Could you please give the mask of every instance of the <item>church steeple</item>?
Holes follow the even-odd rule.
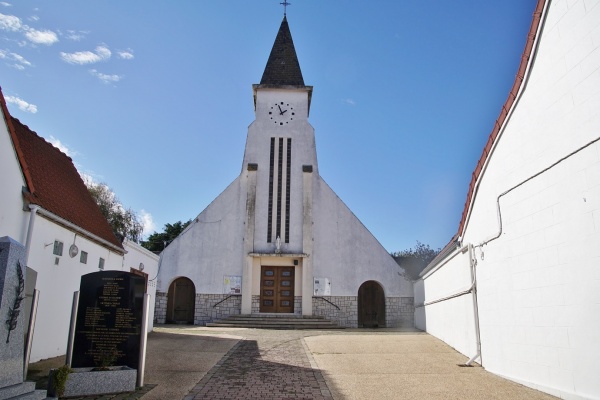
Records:
[[[263,85],[288,86],[304,86],[304,81],[296,53],[286,16],[283,19],[268,60],[260,84]]]

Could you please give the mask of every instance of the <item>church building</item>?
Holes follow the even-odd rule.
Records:
[[[404,277],[403,270],[319,175],[314,130],[308,121],[313,87],[305,85],[287,20],[284,16],[260,83],[253,85],[255,120],[249,125],[241,174],[162,252],[158,279],[155,315],[156,322],[205,324],[230,315],[243,314],[285,314],[297,316],[323,316],[344,327],[413,327],[414,312],[412,283]]]

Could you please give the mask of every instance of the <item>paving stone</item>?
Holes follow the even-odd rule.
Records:
[[[215,365],[183,400],[216,399],[316,399],[333,399],[321,372],[317,368],[301,336],[290,339],[287,335],[281,335],[279,342],[271,337],[263,339],[259,338],[255,340],[241,340]]]

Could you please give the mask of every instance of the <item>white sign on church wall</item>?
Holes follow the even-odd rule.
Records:
[[[327,278],[314,278],[314,295],[320,296],[327,295],[331,295],[331,284],[329,279]]]
[[[242,276],[226,276],[228,275],[224,276],[224,294],[240,294],[242,293],[241,288],[242,280]]]

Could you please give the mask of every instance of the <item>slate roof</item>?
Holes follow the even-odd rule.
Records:
[[[23,193],[27,201],[40,207],[72,223],[123,250],[123,246],[114,234],[110,226],[93,199],[70,158],[56,148],[8,113],[3,95],[0,90],[0,100],[3,112],[27,185],[27,192]]]
[[[296,53],[286,16],[284,16],[264,71],[260,84],[263,85],[288,86],[304,86],[304,81]]]

